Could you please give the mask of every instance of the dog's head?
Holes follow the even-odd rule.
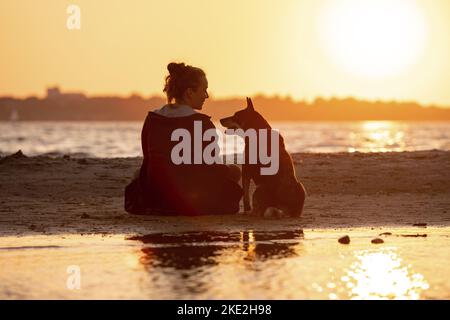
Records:
[[[247,97],[247,107],[244,109],[236,112],[233,116],[221,119],[220,122],[222,126],[228,129],[241,129],[246,130],[250,128],[258,129],[264,127],[267,123],[261,115],[255,110],[251,99]]]

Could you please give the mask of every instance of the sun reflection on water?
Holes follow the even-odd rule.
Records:
[[[355,252],[356,261],[352,263],[345,276],[341,277],[341,280],[349,290],[349,295],[351,299],[410,299],[414,300],[419,299],[422,291],[429,289],[429,285],[421,274],[412,272],[410,265],[406,266],[402,264],[402,260],[395,251],[395,248],[384,248],[379,250],[364,250]]]
[[[239,248],[243,251],[247,253],[245,260],[250,261],[255,261],[257,257],[255,249],[256,249],[256,245],[255,238],[253,230],[249,230],[248,232],[240,232],[239,243]]]
[[[405,134],[400,123],[391,121],[366,121],[361,123],[361,127],[350,134],[350,141],[351,147],[348,148],[348,152],[353,152],[357,151],[366,152],[382,152],[395,151],[400,152],[406,150]]]

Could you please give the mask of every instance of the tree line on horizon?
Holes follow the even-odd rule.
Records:
[[[0,97],[0,120],[49,121],[142,121],[148,112],[161,107],[166,103],[166,99],[161,96],[145,98],[135,94],[128,97],[118,97],[110,96],[88,97],[81,93],[60,93],[58,89],[49,89],[45,98],[30,97],[22,99],[10,97]],[[269,97],[262,95],[252,97],[256,109],[269,121],[351,121],[374,120],[394,120],[423,121],[450,120],[450,108],[445,108],[434,106],[425,107],[415,102],[374,101],[359,100],[354,98],[332,99],[316,98],[313,102],[295,101],[288,97]],[[245,106],[245,97],[241,98],[209,99],[204,103],[203,112],[211,116],[214,121],[232,114]]]

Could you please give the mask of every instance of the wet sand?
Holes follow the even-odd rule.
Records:
[[[296,219],[266,220],[245,215],[190,217],[132,216],[123,211],[123,191],[141,162],[141,158],[93,159],[64,157],[64,158],[13,156],[0,159],[0,235],[83,234],[145,234],[159,232],[198,231],[239,231],[243,229],[266,230],[288,230],[298,228],[332,228],[408,226],[419,223],[425,223],[430,226],[448,226],[450,222],[450,152],[438,151],[386,153],[298,154],[293,155],[298,177],[308,191],[303,217]]]
[[[36,235],[0,238],[0,299],[450,299],[449,265],[450,253],[448,249],[450,227],[404,228],[380,228],[328,229],[277,231],[255,231],[243,229],[239,232],[200,232],[151,234],[125,241],[126,235]],[[342,245],[335,240],[345,234],[351,238],[350,244]],[[374,238],[383,239],[383,244],[372,244]]]

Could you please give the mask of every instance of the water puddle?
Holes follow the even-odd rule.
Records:
[[[220,232],[154,233],[142,236],[118,235],[111,236],[91,235],[65,235],[10,237],[0,237],[0,299],[100,299],[315,299],[448,299],[450,290],[450,275],[448,241],[450,228],[430,228],[422,229],[406,228],[376,229],[360,228],[351,230],[295,230],[269,231],[245,230],[238,232]],[[350,245],[339,244],[337,239],[344,234],[350,237]],[[385,241],[380,244],[374,244],[370,241],[377,236]],[[427,237],[405,237],[401,235],[427,234]]]
[[[220,264],[221,257],[225,252],[229,251],[241,253],[245,253],[244,260],[258,260],[277,259],[284,258],[296,255],[296,247],[303,238],[303,230],[297,231],[283,231],[265,232],[249,231],[225,233],[223,232],[193,232],[177,234],[152,234],[144,236],[127,238],[130,240],[135,240],[140,241],[146,245],[142,250],[143,255],[141,257],[140,262],[147,267],[170,267],[182,270],[185,269],[202,268],[207,266]]]

